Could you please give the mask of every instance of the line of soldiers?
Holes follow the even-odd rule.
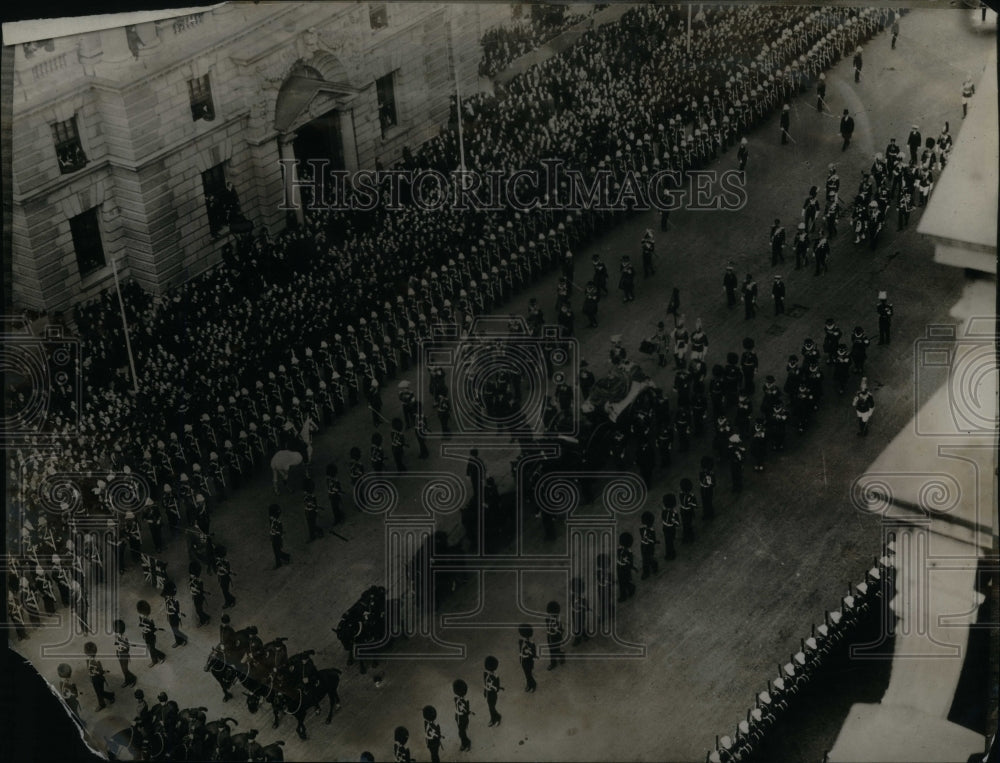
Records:
[[[65,608],[73,626],[85,632],[91,632],[89,617],[91,591],[106,579],[106,562],[101,533],[95,531],[83,532],[68,514],[68,504],[63,503],[63,512],[52,514],[51,522],[47,516],[38,516],[36,524],[24,519],[19,538],[10,541],[18,544],[19,553],[6,557],[7,615],[20,641],[29,638],[28,628],[39,627],[45,619]]]
[[[769,456],[784,451],[789,425],[802,435],[811,428],[827,394],[822,361],[831,373],[838,396],[846,393],[850,375],[865,376],[870,340],[863,328],[857,325],[847,338],[832,317],[825,322],[822,348],[811,338],[805,338],[799,353],[788,356],[784,385],[780,386],[774,375],[766,375],[761,388],[758,381],[759,362],[753,339],[744,338],[742,353],[726,352],[725,364],[714,364],[709,374],[706,358],[707,346],[689,361],[687,345],[682,345],[672,383],[675,403],[658,387],[638,397],[631,406],[628,426],[614,425],[608,458],[619,470],[636,467],[648,488],[652,486],[656,465],[669,470],[675,446],[680,453],[691,451],[693,439],[704,435],[713,426],[711,445],[715,457],[704,457],[698,479],[706,519],[712,517],[715,464],[729,464],[731,490],[737,494],[743,487],[744,462],[750,459],[756,471],[763,471]],[[693,490],[684,488],[691,481],[684,479],[677,517],[665,513],[664,525],[683,526],[685,540],[693,538]],[[893,307],[883,290],[874,309],[878,317],[880,344],[890,342]],[[652,541],[649,528],[652,518],[644,516],[640,539],[643,543],[643,578],[655,569],[646,559]],[[633,595],[629,574],[619,576],[622,599]],[[672,535],[664,538],[666,558],[673,558]],[[622,348],[612,347],[612,356],[622,356]],[[622,547],[631,548],[633,538],[630,534]],[[760,390],[760,404],[753,401]]]

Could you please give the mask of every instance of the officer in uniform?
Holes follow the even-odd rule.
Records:
[[[686,368],[690,346],[690,334],[685,324],[685,318],[682,314],[676,321],[675,326],[671,333],[675,363],[676,369],[682,369]]]
[[[400,401],[405,422],[406,428],[414,427],[416,414],[416,399],[414,394],[410,388],[410,382],[406,380],[399,382],[399,391],[398,396]]]
[[[571,625],[573,636],[572,646],[578,646],[582,641],[590,639],[586,628],[586,612],[591,611],[584,593],[584,584],[581,578],[575,577],[570,580]]]
[[[876,307],[878,316],[879,338],[879,345],[885,345],[890,343],[891,335],[891,322],[893,314],[893,306],[888,300],[887,291],[880,291],[878,294],[878,303]]]
[[[907,145],[909,150],[910,160],[910,165],[915,165],[917,162],[917,154],[922,144],[922,139],[918,125],[914,124],[907,138]]]
[[[560,604],[555,601],[550,601],[546,608],[546,637],[550,661],[547,669],[552,670],[560,663],[565,663],[565,656],[562,646],[564,638],[564,632],[560,617]]]
[[[451,404],[447,394],[447,389],[443,389],[441,393],[437,396],[435,403],[435,409],[437,413],[441,427],[441,431],[446,437],[450,437],[449,420],[450,420]]]
[[[745,311],[745,319],[751,319],[755,317],[755,312],[758,287],[751,274],[747,273],[742,289],[742,295]]]
[[[639,531],[642,566],[641,578],[645,581],[651,573],[658,573],[658,563],[655,558],[655,546],[658,542],[655,535],[655,531],[653,527],[654,517],[653,513],[649,511],[644,511],[641,517],[642,524]]]
[[[684,478],[680,483],[679,501],[680,507],[680,516],[682,527],[682,542],[693,542],[695,538],[693,523],[697,502],[694,495],[693,488],[693,484],[690,479]]]
[[[408,731],[405,727],[399,726],[394,730],[394,759],[395,763],[411,763],[412,759],[409,748],[407,746],[409,735]]]
[[[748,394],[752,395],[755,391],[755,376],[759,363],[757,353],[754,351],[755,345],[753,338],[745,337],[742,344],[744,351],[741,356],[740,361],[743,379],[743,390]]]
[[[766,459],[767,449],[765,422],[762,418],[758,418],[754,423],[753,430],[751,437],[750,450],[754,460],[754,470],[760,472],[764,471],[764,463]]]
[[[739,147],[737,152],[738,166],[738,171],[742,173],[745,169],[748,159],[748,141],[746,137],[741,138]]]
[[[814,275],[819,276],[821,272],[825,273],[829,271],[827,260],[830,253],[830,246],[825,236],[817,240],[814,247],[815,269]]]
[[[825,74],[821,73],[820,72],[817,87],[817,101],[816,110],[824,113],[826,104],[825,100],[826,90]]]
[[[114,705],[115,699],[115,694],[106,690],[106,672],[97,656],[97,647],[95,643],[89,641],[84,644],[84,651],[87,658],[86,664],[88,672],[98,703],[98,710],[103,710],[106,706],[106,701]]]
[[[278,569],[282,563],[290,563],[291,559],[290,555],[283,550],[283,537],[284,533],[283,524],[280,518],[281,514],[280,507],[276,504],[269,505],[269,533],[273,552],[275,559],[275,565],[274,569]]]
[[[859,390],[855,396],[852,403],[858,419],[859,427],[858,436],[867,436],[869,428],[869,421],[874,411],[875,405],[874,399],[868,387],[867,378],[862,378]]]
[[[714,460],[709,456],[703,456],[700,463],[699,479],[700,495],[702,500],[703,516],[706,520],[710,520],[714,518],[714,495],[715,483]]]
[[[771,408],[766,413],[766,433],[772,449],[779,452],[784,449],[785,431],[787,416],[783,403],[779,398]]]
[[[428,705],[423,708],[422,713],[424,725],[425,742],[429,751],[432,763],[439,763],[440,759],[439,755],[442,739],[440,725],[436,723],[436,719],[437,715],[436,710],[433,706]]]
[[[901,186],[897,207],[897,232],[902,230],[908,226],[910,214],[913,209],[912,195],[908,188]]]
[[[164,598],[164,603],[168,618],[168,623],[174,635],[174,642],[172,646],[174,648],[187,645],[188,639],[186,635],[181,631],[179,627],[183,613],[180,612],[180,605],[176,597],[177,590],[175,583],[169,582],[164,588],[162,594]]]
[[[583,313],[588,319],[588,327],[594,328],[598,326],[597,318],[599,299],[599,294],[596,286],[592,280],[586,284],[583,304],[582,309]]]
[[[331,462],[326,466],[326,472],[328,495],[330,502],[334,520],[333,525],[338,524],[344,520],[343,512],[341,507],[342,493],[341,483],[337,478],[338,469],[335,463]]]
[[[848,109],[844,108],[840,121],[840,134],[843,140],[842,151],[845,151],[850,144],[855,126],[853,118],[850,114]]]
[[[829,318],[825,320],[824,331],[823,351],[827,356],[827,365],[833,365],[840,342],[842,333],[833,318]]]
[[[491,655],[485,658],[484,665],[483,681],[484,687],[484,694],[490,714],[489,726],[494,727],[501,723],[502,717],[497,711],[496,707],[499,692],[502,688],[500,684],[500,679],[496,672],[499,664],[498,659]]]
[[[324,531],[317,525],[318,511],[318,504],[314,492],[316,488],[312,479],[307,478],[303,480],[304,502],[304,512],[307,523],[308,537],[307,542],[311,542],[316,539],[324,537]]]
[[[771,293],[774,303],[775,317],[784,313],[784,303],[786,290],[781,275],[777,274],[773,277]]]
[[[619,287],[623,293],[623,303],[634,301],[635,297],[634,286],[635,276],[635,272],[628,255],[623,255],[620,266],[620,274]]]
[[[457,724],[459,737],[461,743],[460,751],[469,751],[471,748],[471,741],[468,735],[468,729],[471,715],[473,714],[470,708],[470,702],[467,697],[468,689],[467,683],[460,679],[456,679],[453,683],[453,687],[455,712],[455,719]]]
[[[73,713],[78,717],[80,716],[80,707],[78,699],[78,690],[75,684],[71,681],[72,671],[71,667],[67,663],[62,663],[57,667],[57,672],[60,678],[59,687],[60,694],[66,704]]]
[[[151,659],[150,667],[154,667],[165,660],[166,655],[156,648],[156,632],[163,629],[156,627],[155,623],[150,616],[151,610],[149,603],[144,600],[140,600],[137,604],[137,610],[139,614],[139,628],[150,655]]]
[[[521,624],[518,629],[519,634],[518,649],[520,665],[524,674],[526,681],[525,692],[532,693],[537,689],[537,683],[533,676],[533,670],[535,661],[537,657],[537,648],[532,639],[533,633],[533,628],[525,624]]]
[[[204,610],[205,601],[208,594],[205,590],[204,582],[201,578],[202,567],[198,561],[194,560],[189,563],[189,589],[196,612],[199,619],[199,627],[209,622],[211,618]]]
[[[425,417],[422,412],[422,404],[418,402],[416,410],[416,417],[414,430],[414,435],[418,445],[420,459],[427,459],[429,456],[429,452],[426,446],[426,436],[428,432],[427,422]]]
[[[852,347],[850,352],[854,373],[859,374],[864,374],[867,352],[867,348],[870,343],[869,339],[861,326],[856,326],[852,334]]]
[[[117,619],[113,621],[114,639],[114,648],[123,674],[124,680],[121,687],[126,688],[135,685],[137,678],[129,669],[131,643],[125,634],[126,626],[123,620]]]
[[[742,443],[742,439],[739,434],[733,433],[729,439],[728,454],[730,463],[731,483],[732,492],[739,494],[742,490],[743,482],[743,461],[745,457],[745,448]]]
[[[737,301],[736,295],[736,291],[738,287],[738,279],[734,270],[734,265],[731,261],[726,267],[723,282],[724,289],[727,299],[727,306],[731,307],[735,305]]]
[[[397,417],[392,420],[392,430],[390,434],[391,442],[391,451],[394,459],[395,467],[398,472],[405,472],[407,470],[403,461],[403,452],[404,448],[408,447],[403,431],[403,421]]]
[[[969,100],[975,92],[975,87],[971,75],[968,75],[964,81],[962,87],[962,101],[963,119],[966,117]]]
[[[144,506],[143,517],[145,520],[151,536],[155,550],[158,552],[163,552],[162,529],[162,521],[159,508],[151,498],[147,498]]]
[[[704,331],[701,319],[696,319],[696,325],[694,330],[690,336],[690,343],[691,347],[690,356],[691,360],[704,363],[706,358],[709,343],[706,332]]]
[[[233,573],[231,569],[231,565],[227,557],[227,548],[221,544],[215,547],[215,573],[224,597],[223,609],[228,609],[236,604],[236,599],[231,593],[230,589]]]
[[[850,367],[851,361],[846,344],[840,343],[835,354],[833,375],[838,389],[838,394],[844,394],[850,374]]]
[[[653,260],[655,248],[654,235],[652,229],[646,229],[642,240],[641,247],[644,276],[644,279],[656,273],[653,266]]]
[[[860,82],[862,67],[863,67],[862,50],[861,46],[857,46],[853,59],[854,77],[856,83]]]
[[[634,562],[634,556],[631,550],[634,540],[631,533],[624,532],[619,535],[619,541],[616,556],[616,563],[619,592],[618,602],[622,602],[634,595],[636,591],[636,587],[632,580],[632,574],[636,569]]]

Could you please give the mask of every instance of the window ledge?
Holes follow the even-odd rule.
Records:
[[[113,274],[110,265],[106,263],[105,265],[101,266],[85,275],[80,275],[80,286],[85,289],[103,281]]]
[[[409,128],[397,124],[390,127],[382,133],[381,141],[385,142],[389,142],[407,134]]]

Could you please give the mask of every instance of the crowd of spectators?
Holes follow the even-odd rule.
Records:
[[[514,24],[496,27],[487,31],[482,38],[483,57],[479,66],[479,76],[490,78],[501,72],[517,58],[539,47],[587,17],[583,14],[566,14],[563,5],[536,4],[531,6],[530,16],[518,19]],[[595,12],[597,7],[592,7],[591,12]]]

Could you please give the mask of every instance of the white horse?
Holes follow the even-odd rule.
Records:
[[[301,452],[290,450],[278,450],[272,458],[270,464],[273,475],[273,481],[274,489],[276,494],[280,494],[279,479],[280,477],[280,485],[287,485],[289,473],[290,469],[303,463],[304,459]]]

